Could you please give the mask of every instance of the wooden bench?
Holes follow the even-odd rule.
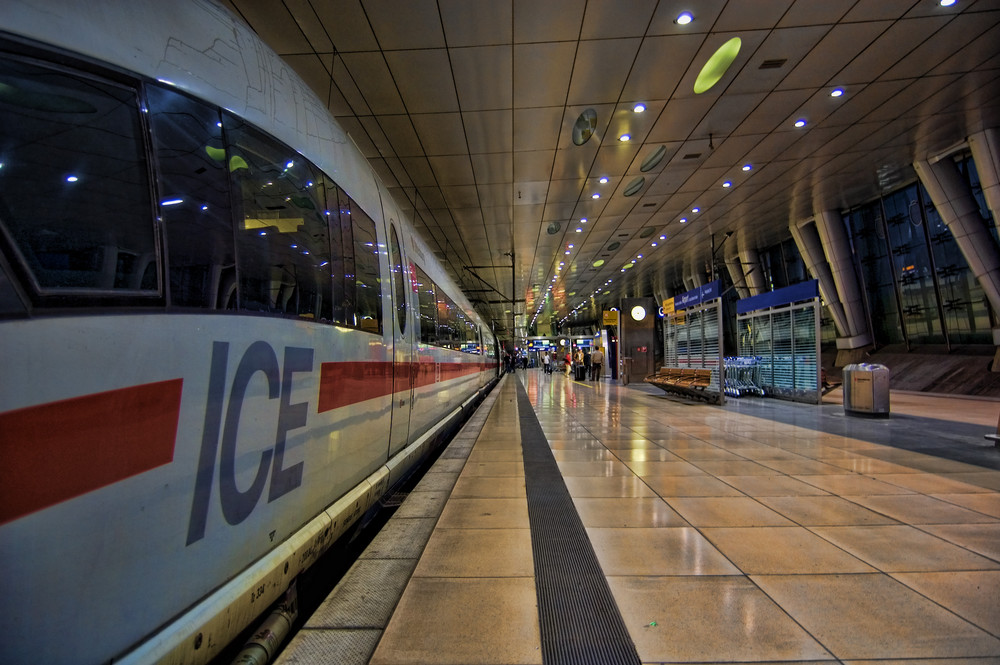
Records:
[[[690,397],[706,398],[705,389],[711,384],[712,370],[707,368],[703,369],[670,367],[664,366],[655,374],[645,377],[644,381],[660,388],[667,392],[675,393]]]

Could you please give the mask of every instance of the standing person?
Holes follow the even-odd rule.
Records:
[[[604,355],[599,345],[591,355],[591,379],[597,381],[601,380],[601,371],[604,360]]]
[[[565,372],[568,377],[571,373],[572,367],[572,358],[571,354],[569,350],[567,350],[564,360],[565,364]]]
[[[550,361],[549,352],[545,351],[542,355],[543,373],[548,375],[550,372]]]

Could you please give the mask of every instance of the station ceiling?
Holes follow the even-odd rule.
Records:
[[[915,179],[912,161],[948,152],[974,132],[1000,125],[1000,0],[960,0],[946,8],[937,0],[265,0],[223,0],[315,89],[412,217],[416,227],[479,309],[508,333],[514,321],[519,333],[537,317],[542,331],[553,321],[591,320],[622,296],[667,296],[691,274],[708,275],[712,265],[741,247],[763,248],[789,238],[788,223],[808,219],[818,210],[848,209]],[[713,57],[733,60],[714,67],[718,80],[705,91],[699,77]],[[691,12],[690,24],[677,21],[682,12]]]

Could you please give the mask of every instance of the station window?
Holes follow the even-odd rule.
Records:
[[[228,147],[228,167],[236,194],[237,213],[236,232],[240,309],[328,321],[332,319],[331,281],[329,277],[330,247],[323,175],[298,154],[230,115],[224,118]]]
[[[199,307],[213,309],[236,309],[236,266],[229,192],[228,165],[218,109],[204,105],[176,91],[150,86],[145,90],[156,156],[161,218],[166,238],[170,304],[182,307]]]
[[[37,296],[58,298],[61,304],[88,304],[95,297],[156,298],[161,292],[150,185],[136,90],[82,75],[76,75],[5,57],[0,60],[0,193],[0,232],[9,260]]]
[[[420,327],[420,342],[427,344],[437,344],[437,311],[436,286],[423,269],[416,265],[416,287],[418,295]]]
[[[396,310],[400,333],[405,333],[406,327],[407,301],[407,294],[406,283],[407,277],[397,232],[394,225],[390,224],[389,232],[390,250],[390,266],[391,278],[393,282],[394,304]]]

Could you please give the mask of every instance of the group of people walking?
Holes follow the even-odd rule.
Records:
[[[576,380],[600,380],[604,359],[604,353],[599,345],[591,353],[589,349],[576,348],[575,354],[567,351],[563,358],[564,370],[568,377],[572,372]],[[554,371],[557,360],[555,354],[546,351],[542,355],[542,361],[544,372],[550,375]]]

